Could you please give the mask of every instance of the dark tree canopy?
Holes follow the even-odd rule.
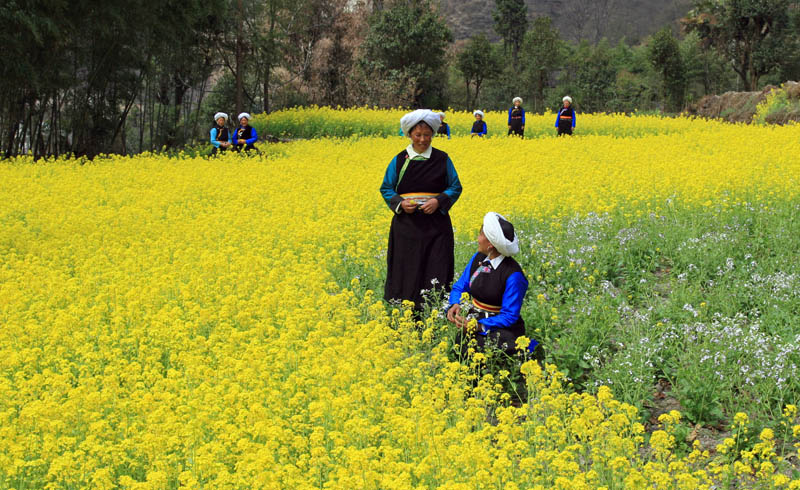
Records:
[[[408,102],[412,107],[431,106],[436,105],[437,93],[443,84],[446,48],[452,40],[452,34],[445,23],[428,2],[414,2],[410,5],[402,1],[391,7],[376,12],[363,46],[365,55],[362,61],[367,71],[399,83],[399,87],[408,87],[411,92]]]
[[[495,0],[496,6],[492,13],[494,24],[494,29],[504,41],[504,46],[511,49],[513,59],[515,63],[518,61],[519,50],[521,48],[528,25],[527,14],[527,6],[523,0]]]
[[[792,32],[790,21],[789,6],[798,2],[791,0],[697,0],[695,7],[682,22],[688,32],[697,32],[699,36],[707,45],[715,48],[728,59],[741,81],[745,90],[756,90],[761,77],[780,66],[781,62],[793,52],[796,45],[797,32]]]

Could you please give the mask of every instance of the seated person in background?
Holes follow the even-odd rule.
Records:
[[[210,131],[210,141],[213,146],[211,155],[215,155],[218,152],[223,153],[232,145],[230,135],[226,124],[228,120],[228,114],[221,112],[219,112],[214,115],[215,124]]]
[[[243,111],[238,117],[239,125],[235,131],[233,138],[234,150],[239,152],[243,149],[246,151],[254,150],[256,149],[254,145],[257,140],[257,133],[255,129],[249,125],[250,114]]]
[[[439,136],[447,136],[447,139],[451,139],[450,126],[444,121],[445,117],[445,112],[438,112],[441,122],[441,124],[438,129],[436,134]]]
[[[473,114],[474,114],[476,120],[473,125],[471,132],[472,137],[476,136],[481,137],[485,136],[487,133],[487,125],[483,120],[484,116],[483,112],[479,110],[475,110]]]
[[[461,346],[462,354],[466,353],[471,336],[475,335],[478,350],[483,350],[487,343],[496,347],[510,355],[514,355],[517,337],[525,335],[525,325],[520,313],[523,301],[528,288],[528,282],[520,265],[511,257],[519,251],[518,241],[513,225],[498,213],[490,212],[485,215],[477,240],[478,249],[457,281],[453,284],[449,299],[450,306],[446,318],[460,327],[458,342]],[[470,305],[460,305],[461,295],[466,292],[472,296]],[[477,318],[476,331],[469,332],[469,318]],[[536,342],[531,340],[529,352],[535,348]]]

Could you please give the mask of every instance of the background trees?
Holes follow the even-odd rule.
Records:
[[[686,12],[681,33],[673,23],[650,36],[610,43],[603,39],[620,39],[624,22],[644,24],[634,16],[658,5],[653,1],[609,0],[588,3],[583,0],[497,0],[493,2],[432,0],[164,0],[155,3],[138,0],[95,2],[88,0],[9,0],[0,7],[0,38],[6,59],[0,66],[0,155],[7,157],[26,152],[39,156],[72,153],[91,157],[106,152],[128,153],[196,144],[205,140],[213,112],[221,110],[234,116],[243,110],[254,113],[308,104],[401,106],[467,109],[507,109],[514,95],[524,97],[528,111],[556,110],[563,95],[572,94],[580,111],[680,110],[706,94],[736,89],[754,89],[800,76],[800,0],[696,0],[688,12],[688,0],[668,0],[671,20]],[[455,41],[452,32],[462,32],[469,25],[469,35]]]

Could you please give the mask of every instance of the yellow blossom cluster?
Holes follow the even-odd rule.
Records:
[[[636,409],[614,399],[606,387],[595,395],[571,393],[555,365],[523,364],[528,397],[521,407],[509,406],[500,375],[485,374],[478,363],[453,362],[438,319],[416,320],[407,306],[387,307],[377,293],[361,287],[357,273],[382,274],[390,215],[377,190],[389,160],[407,144],[397,137],[294,142],[253,157],[171,158],[162,155],[34,162],[26,158],[0,163],[0,382],[0,488],[327,488],[436,489],[523,488],[709,488],[726,478],[790,488],[795,484],[778,471],[773,434],[762,432],[758,444],[731,457],[698,450],[683,458],[674,453],[675,414],[647,442]],[[433,143],[451,155],[465,188],[452,213],[459,238],[471,240],[487,210],[541,219],[591,211],[669,214],[674,206],[725,206],[744,200],[796,199],[800,172],[798,128],[721,126],[711,133],[688,120],[668,120],[681,131],[638,138],[591,136],[531,140],[454,138]]]

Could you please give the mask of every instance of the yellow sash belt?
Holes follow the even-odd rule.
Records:
[[[491,313],[498,313],[501,311],[501,307],[487,304],[481,302],[473,297],[472,301],[474,306],[481,310]]]

